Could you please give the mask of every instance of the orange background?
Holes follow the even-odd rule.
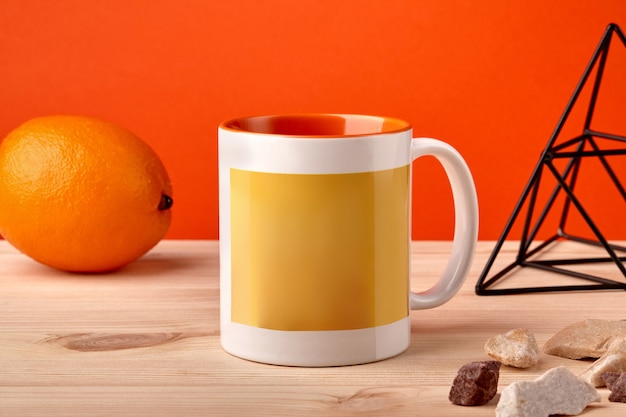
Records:
[[[544,147],[608,23],[614,22],[626,29],[626,6],[622,0],[510,0],[504,1],[294,0],[1,0],[0,5],[0,137],[31,117],[50,114],[80,114],[100,117],[129,128],[150,143],[166,164],[174,185],[174,218],[168,238],[218,238],[217,127],[222,120],[244,115],[286,112],[333,112],[389,115],[406,119],[414,125],[414,133],[448,141],[464,155],[473,172],[478,190],[481,213],[480,239],[497,239]],[[453,217],[450,194],[440,167],[429,159],[415,164],[414,239],[450,239]],[[626,48],[614,41],[599,110],[603,129],[626,135]],[[605,177],[591,169],[580,186],[588,191],[595,218],[610,238],[626,238],[623,198],[610,187]],[[626,183],[624,157],[614,157],[615,165]],[[579,133],[580,122],[570,131]]]

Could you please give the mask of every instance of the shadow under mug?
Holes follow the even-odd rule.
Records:
[[[467,276],[474,256],[478,227],[478,208],[475,187],[467,164],[454,148],[438,139],[412,138],[411,124],[395,118],[360,115],[324,114],[298,114],[239,118],[222,123],[218,130],[219,149],[221,340],[224,349],[235,356],[264,363],[297,366],[333,366],[359,364],[386,359],[407,350],[410,342],[410,310],[432,308],[445,303],[455,295]],[[411,167],[414,160],[426,154],[435,157],[444,167],[452,190],[455,209],[455,229],[451,255],[443,275],[435,285],[425,292],[415,293],[410,290]]]

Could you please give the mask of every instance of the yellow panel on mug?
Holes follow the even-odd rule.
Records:
[[[409,221],[410,169],[409,165],[383,171],[343,174],[282,174],[230,169],[231,216],[232,321],[266,329],[299,331],[314,330],[346,330],[373,327],[392,323],[408,316],[409,266]]]

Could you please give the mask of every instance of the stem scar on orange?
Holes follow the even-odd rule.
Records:
[[[171,223],[172,187],[164,165],[151,147],[126,129],[100,119],[78,116],[48,116],[31,119],[8,134],[0,144],[0,234],[21,252],[42,263],[61,270],[76,272],[105,272],[115,270],[136,260],[157,244],[165,235]]]

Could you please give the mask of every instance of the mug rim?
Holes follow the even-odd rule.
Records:
[[[395,117],[350,113],[278,113],[272,114],[238,117],[223,122],[219,125],[220,129],[237,133],[243,133],[257,135],[281,136],[301,138],[345,138],[374,136],[404,132],[412,129],[412,125],[407,121]],[[314,128],[311,122],[317,123]],[[343,121],[343,126],[337,123]],[[307,132],[307,128],[312,130]]]

